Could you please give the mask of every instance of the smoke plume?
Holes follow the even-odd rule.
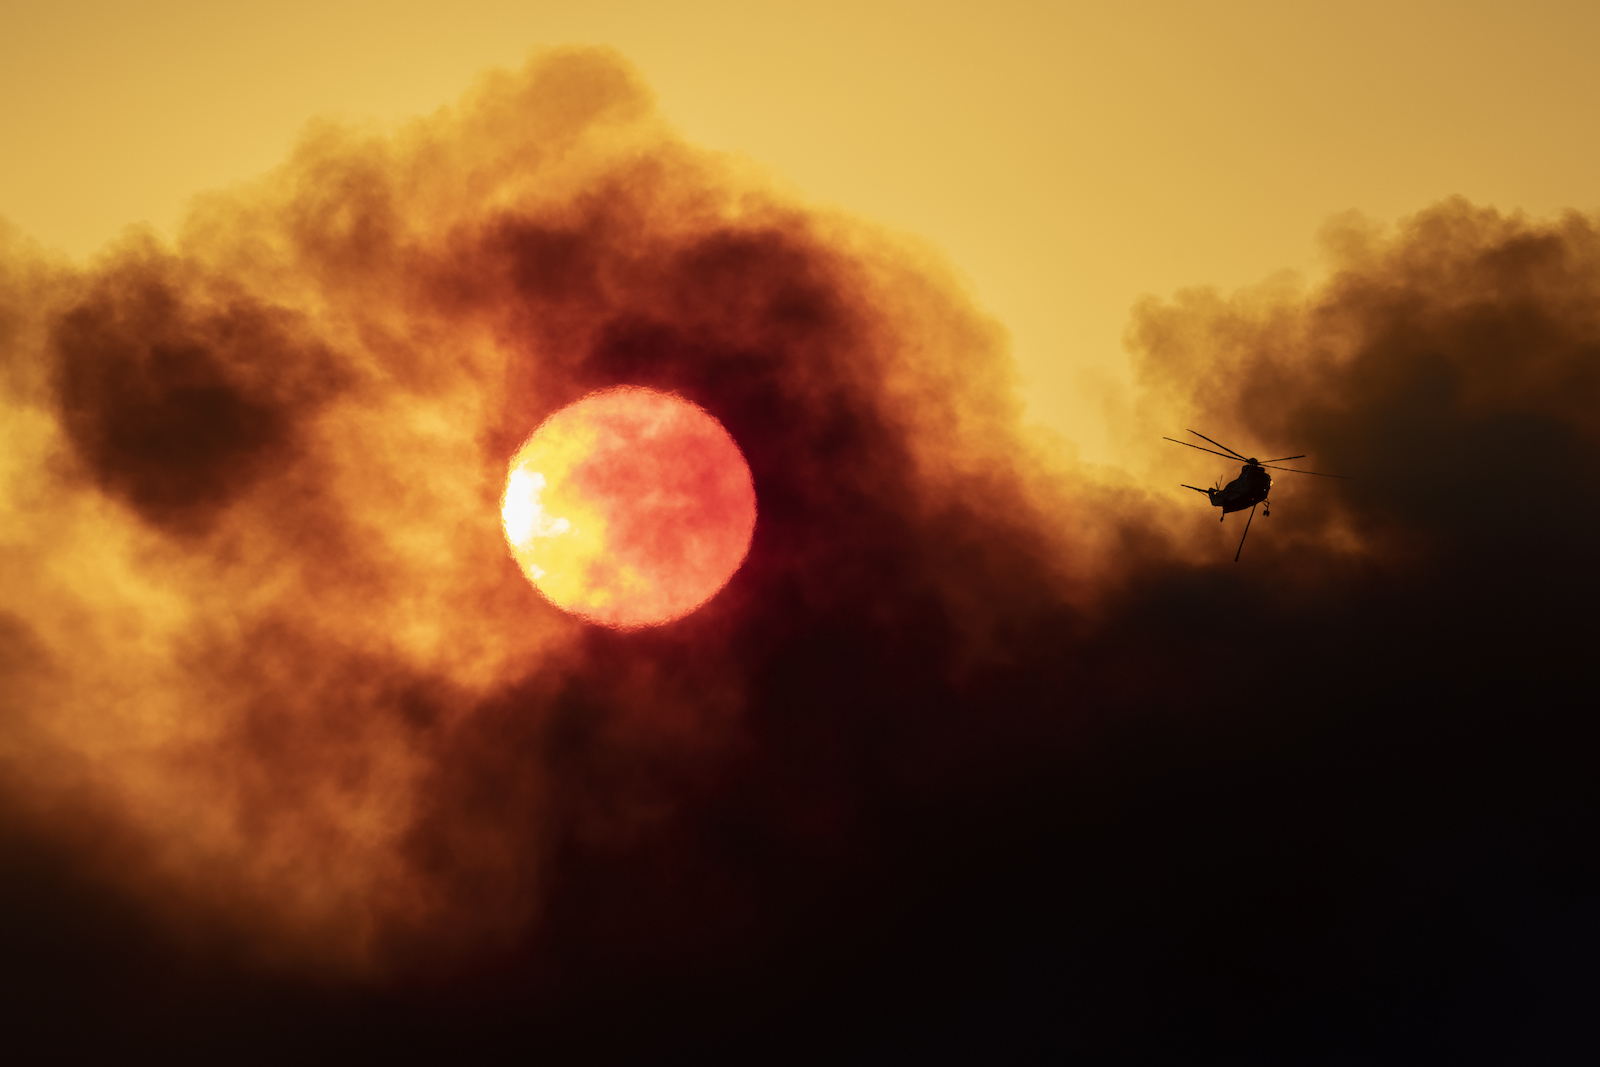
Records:
[[[401,1051],[512,1043],[574,1063],[677,1049],[807,1063],[967,1047],[979,1058],[1173,1047],[1330,1054],[1409,1048],[1590,1048],[1571,990],[1595,988],[1592,687],[1584,663],[1600,476],[1600,231],[1581,214],[1545,223],[1449,200],[1386,232],[1353,218],[1329,226],[1329,279],[1146,301],[1128,331],[1138,378],[1138,473],[1082,470],[1024,426],[1005,337],[926,247],[785,198],[744,168],[678,141],[627,64],[605,52],[567,49],[485,79],[456,106],[385,135],[317,125],[273,174],[198,201],[175,242],[133,232],[86,267],[58,263],[10,236],[0,263],[5,553],[0,553],[0,796],[12,869],[7,988],[47,1018],[95,1018],[93,1039],[205,1050],[271,1022],[263,1057],[303,1043]],[[746,565],[706,608],[657,630],[613,634],[559,613],[524,582],[502,541],[497,507],[508,457],[545,415],[615,383],[677,392],[717,416],[751,463],[760,514]],[[1179,484],[1233,477],[1226,462],[1158,441],[1186,429],[1350,480],[1278,475],[1273,511],[1233,563],[1238,531]]]

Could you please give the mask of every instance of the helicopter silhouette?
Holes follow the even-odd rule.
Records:
[[[1250,514],[1235,557],[1238,563],[1257,505],[1264,505],[1264,517],[1270,517],[1270,504],[1268,498],[1273,481],[1268,469],[1326,477],[1346,479],[1346,476],[1325,474],[1297,469],[1271,466],[1287,460],[1304,458],[1304,454],[1262,461],[1252,457],[1247,457],[1210,438],[1191,429],[1187,431],[1225,450],[1220,452],[1173,438],[1162,439],[1244,463],[1239,476],[1224,487],[1205,489],[1185,484],[1181,486],[1206,495],[1213,506],[1221,507],[1223,511],[1220,522],[1230,513],[1250,508]]]

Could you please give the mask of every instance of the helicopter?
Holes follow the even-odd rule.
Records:
[[[1238,477],[1224,487],[1205,489],[1184,484],[1180,486],[1206,495],[1213,506],[1221,507],[1223,512],[1218,521],[1223,521],[1228,513],[1251,509],[1235,558],[1238,563],[1257,505],[1264,505],[1263,517],[1270,517],[1270,504],[1268,500],[1273,478],[1266,471],[1272,469],[1323,477],[1346,478],[1346,476],[1325,474],[1271,465],[1289,460],[1304,458],[1304,454],[1262,461],[1252,457],[1248,457],[1192,429],[1187,431],[1224,450],[1220,452],[1177,439],[1165,437],[1163,439],[1233,460],[1242,460],[1244,464]]]

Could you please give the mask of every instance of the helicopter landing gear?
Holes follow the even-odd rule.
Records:
[[[1270,505],[1266,505],[1264,509],[1263,514],[1264,518],[1270,517]]]

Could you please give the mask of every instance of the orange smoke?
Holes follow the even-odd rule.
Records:
[[[874,1006],[1006,973],[993,945],[1049,946],[1051,965],[1087,960],[1066,994],[1019,969],[1013,983],[1052,1012],[1112,995],[1102,977],[1159,952],[1177,1012],[1236,960],[1227,998],[1275,1017],[1338,997],[1256,976],[1256,960],[1291,956],[1331,983],[1343,972],[1318,953],[1367,921],[1376,957],[1392,939],[1361,893],[1402,882],[1393,857],[1437,854],[1484,813],[1543,831],[1593,776],[1587,721],[1551,694],[1587,650],[1558,622],[1592,581],[1600,483],[1600,236],[1586,217],[1541,223],[1448,201],[1386,236],[1349,222],[1329,231],[1336,270],[1316,288],[1277,283],[1230,297],[1199,289],[1138,307],[1130,335],[1143,391],[1127,428],[1139,473],[1078,471],[1023,428],[1004,336],[926,248],[784,200],[745,171],[676,140],[629,68],[606,52],[559,51],[485,80],[457,106],[383,137],[316,126],[282,168],[252,185],[201,199],[172,248],[137,233],[82,270],[12,247],[2,259],[0,753],[7,824],[69,854],[76,883],[100,886],[200,974],[251,975],[358,976],[410,990],[449,972],[498,991],[511,1031],[534,1000],[589,1042],[616,1011],[759,1001],[773,1019],[813,974]],[[619,384],[679,396],[715,418],[743,453],[761,510],[743,565],[704,607],[660,627],[618,633],[564,613],[532,589],[505,548],[501,507],[508,461],[552,412]],[[1279,480],[1242,566],[1231,563],[1235,535],[1187,490],[1226,466],[1159,440],[1191,427],[1259,455],[1296,455],[1351,482]],[[893,982],[853,965],[858,944],[896,963]],[[1554,491],[1562,510],[1533,524],[1520,509]]]
[[[1007,493],[1006,423],[1016,413],[998,331],[916,255],[858,226],[784,205],[750,178],[675,140],[631,70],[606,52],[566,51],[486,80],[457,107],[384,138],[317,127],[282,168],[249,187],[200,200],[173,249],[136,234],[84,272],[15,259],[8,297],[23,313],[7,385],[8,597],[38,661],[10,670],[18,705],[3,740],[21,799],[41,812],[66,803],[91,813],[118,847],[115,876],[175,909],[257,929],[262,950],[372,967],[389,937],[418,930],[445,945],[527,925],[537,913],[547,814],[545,756],[530,753],[509,811],[440,823],[440,760],[482,724],[482,705],[522,691],[527,731],[586,660],[584,626],[534,597],[505,555],[498,527],[502,471],[518,443],[552,411],[597,388],[630,383],[675,392],[721,417],[744,445],[778,517],[843,494],[936,500]],[[639,678],[631,728],[695,747],[713,744],[745,699],[737,679],[673,690]],[[754,577],[675,633],[687,650],[721,642],[752,609]],[[780,522],[759,554],[773,567],[829,587],[860,578],[817,573]]]

